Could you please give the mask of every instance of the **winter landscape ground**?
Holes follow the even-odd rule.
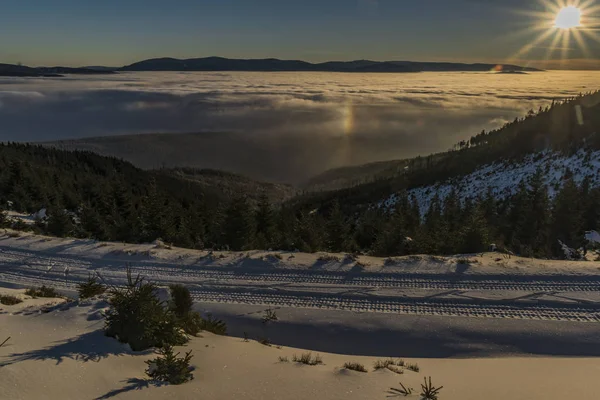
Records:
[[[6,231],[0,238],[0,294],[20,296],[24,303],[0,306],[0,337],[12,337],[0,350],[0,386],[6,399],[52,398],[194,398],[229,399],[303,399],[310,396],[321,399],[387,398],[390,387],[399,387],[398,382],[417,388],[424,376],[432,376],[435,384],[444,386],[442,399],[530,399],[531,392],[544,399],[594,399],[600,387],[594,378],[600,370],[600,280],[600,268],[597,262],[535,260],[493,253],[447,257],[412,256],[390,259],[329,253],[311,254],[274,251],[214,252],[172,248],[159,242],[143,245],[56,238]],[[108,306],[102,299],[67,302],[63,299],[33,299],[24,294],[24,288],[46,284],[71,297],[76,297],[76,285],[96,272],[112,285],[124,285],[127,266],[162,286],[181,282],[190,288],[198,312],[215,315],[227,322],[229,338],[204,332],[181,350],[193,350],[194,381],[182,386],[156,386],[142,372],[152,352],[134,353],[125,345],[104,336],[102,311]],[[375,360],[394,356],[419,365],[419,373],[407,370],[400,375],[388,370],[372,371]],[[325,365],[309,366],[278,360],[308,350],[322,356]],[[368,367],[368,374],[342,368],[345,362],[358,362]],[[275,311],[279,320],[266,324],[261,320],[267,308]],[[27,384],[34,375],[37,385]],[[258,343],[267,339],[272,347]]]

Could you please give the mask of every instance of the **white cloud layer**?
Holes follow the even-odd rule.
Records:
[[[331,167],[412,156],[448,149],[452,144],[484,129],[490,129],[551,101],[599,88],[600,72],[571,72],[563,71],[522,75],[469,73],[369,74],[293,73],[129,73],[105,76],[40,79],[0,78],[0,141],[40,141],[138,133],[235,132],[230,146],[236,147],[235,137],[243,136],[240,145],[250,139],[269,147],[276,143],[293,142],[300,154],[319,153],[322,159],[311,159],[310,174]],[[285,160],[276,159],[272,161],[285,164]]]

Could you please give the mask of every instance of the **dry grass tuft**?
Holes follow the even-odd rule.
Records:
[[[53,288],[44,285],[38,288],[30,288],[26,290],[25,294],[32,297],[53,298],[60,298],[62,297],[60,293]]]
[[[23,302],[22,301],[22,300],[14,296],[10,295],[0,295],[0,304],[5,305],[15,305]]]
[[[348,362],[344,364],[344,368],[350,370],[366,373],[368,372],[364,365],[357,363],[352,363]]]
[[[313,366],[318,365],[322,365],[323,363],[321,356],[317,355],[313,356],[311,352],[306,352],[308,353],[304,353],[299,356],[298,357],[295,353],[293,356],[292,361],[303,364]]]

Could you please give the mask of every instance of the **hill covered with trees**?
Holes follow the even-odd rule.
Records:
[[[600,93],[591,93],[538,110],[495,131],[481,133],[457,145],[452,151],[403,161],[402,167],[381,173],[369,182],[340,190],[304,194],[281,202],[288,194],[285,187],[256,183],[238,176],[214,171],[178,170],[143,171],[124,161],[87,152],[69,151],[24,144],[0,144],[0,205],[17,211],[32,212],[47,207],[49,218],[36,222],[33,229],[55,235],[135,242],[149,242],[158,238],[182,247],[231,249],[236,250],[277,248],[286,250],[350,252],[360,251],[382,256],[391,256],[418,253],[443,254],[481,252],[492,243],[520,254],[541,257],[564,257],[559,241],[576,248],[584,246],[584,231],[600,229],[600,190],[595,179],[566,172],[549,189],[547,176],[554,171],[538,167],[533,169],[510,191],[501,196],[491,190],[464,194],[452,181],[468,176],[495,161],[500,168],[551,152],[594,161],[600,148]],[[425,205],[414,190],[444,182],[449,182],[444,193],[434,192]],[[2,225],[11,224],[6,218],[0,218]]]

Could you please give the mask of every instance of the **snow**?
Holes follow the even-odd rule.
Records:
[[[165,307],[169,307],[170,303],[172,299],[170,293],[170,289],[167,287],[157,287],[154,292],[154,294],[159,300],[163,305]]]
[[[8,210],[10,211],[6,211],[8,219],[14,222],[20,221],[28,225],[31,225],[35,223],[36,219],[31,215],[17,212]]]
[[[600,244],[600,233],[599,233],[595,231],[588,231],[590,232],[586,232],[585,237],[587,241],[594,243]]]
[[[325,351],[312,351],[322,357],[324,365],[308,366],[291,362],[292,357],[307,351],[302,348],[276,345],[265,346],[257,342],[258,337],[252,335],[247,343],[239,337],[223,337],[204,332],[185,346],[175,348],[176,352],[192,351],[193,380],[180,386],[158,384],[149,380],[145,373],[145,361],[155,357],[152,351],[136,352],[103,334],[103,322],[89,318],[106,303],[99,301],[66,303],[59,299],[30,299],[20,291],[0,288],[0,294],[18,294],[26,301],[16,306],[0,306],[0,336],[12,337],[0,351],[0,386],[3,398],[18,400],[57,399],[69,400],[90,399],[162,399],[167,398],[228,400],[232,399],[303,400],[310,398],[324,400],[385,399],[390,387],[399,387],[399,382],[418,390],[425,376],[431,376],[434,384],[444,386],[440,394],[442,400],[525,400],[533,397],[551,400],[592,399],[600,390],[600,381],[595,378],[600,367],[600,359],[589,357],[528,357],[523,355],[508,357],[402,357],[406,362],[420,365],[420,373],[406,370],[400,376],[388,370],[373,371],[373,363],[386,355],[363,355],[337,354]],[[287,310],[278,310],[279,321],[262,328],[276,336],[289,323]],[[395,342],[406,342],[417,350],[421,341],[415,337],[400,339],[391,335],[387,343],[392,347]],[[368,374],[343,369],[345,362],[359,362],[369,369]],[[342,344],[352,338],[348,330],[336,332],[336,342]],[[361,347],[367,349],[376,340],[363,340],[361,344],[353,341],[357,353],[361,353]],[[303,337],[318,346],[323,336],[308,335]],[[368,329],[375,321],[366,322],[367,326],[357,325],[352,329]],[[354,313],[347,313],[345,318],[351,325]],[[278,357],[287,357],[290,362],[280,362]],[[420,337],[428,332],[424,323]],[[589,332],[588,340],[594,340],[593,334]],[[299,336],[290,331],[289,337]]]
[[[547,185],[550,198],[553,198],[560,187],[569,170],[572,174],[574,180],[578,185],[588,176],[592,187],[600,187],[600,151],[586,151],[582,149],[570,157],[558,152],[544,151],[527,156],[521,162],[515,163],[507,161],[502,161],[489,164],[463,177],[442,182],[432,185],[420,187],[408,191],[408,196],[414,196],[418,203],[422,214],[426,213],[436,193],[440,200],[445,199],[454,187],[461,201],[469,198],[473,199],[487,194],[489,189],[496,199],[506,198],[516,193],[521,182],[527,182],[539,168],[543,171],[545,184]],[[393,194],[378,205],[386,207],[393,207],[397,200],[397,194]]]
[[[35,220],[37,219],[42,220],[46,218],[47,218],[47,209],[45,208],[43,208],[38,211],[32,214],[31,217],[32,218]]]
[[[600,368],[600,312],[600,264],[595,262],[535,260],[493,253],[436,257],[422,255],[384,259],[358,255],[356,262],[340,253],[326,263],[317,261],[322,254],[291,253],[279,251],[215,252],[163,247],[160,242],[140,245],[47,237],[26,233],[11,238],[10,231],[0,237],[0,294],[15,295],[25,301],[13,306],[0,306],[0,339],[12,337],[0,351],[0,396],[12,399],[150,398],[209,399],[346,399],[385,398],[390,387],[398,387],[398,381],[418,389],[424,376],[432,376],[435,384],[444,385],[442,400],[496,400],[540,398],[552,400],[589,399],[600,390],[600,381],[594,378]],[[195,380],[180,386],[156,385],[144,376],[145,361],[154,357],[151,351],[138,353],[103,334],[103,315],[108,305],[105,298],[66,302],[62,299],[31,299],[22,288],[47,284],[75,298],[77,282],[85,281],[90,273],[98,273],[112,285],[124,285],[128,267],[159,285],[161,300],[169,301],[168,284],[185,283],[196,302],[195,310],[224,320],[232,337],[219,337],[205,332],[177,352],[192,350]],[[388,371],[371,371],[375,359],[396,356],[421,366],[421,373],[406,371],[401,376]],[[320,354],[326,364],[312,367],[277,361],[280,356],[289,358],[307,351]],[[345,362],[360,362],[370,370],[367,374],[342,369]],[[277,313],[278,320],[265,324],[262,318],[268,308]],[[269,348],[256,342],[265,337],[275,344]]]
[[[0,287],[24,287],[49,285],[72,295],[76,292],[77,284],[86,280],[90,274],[99,274],[108,285],[126,285],[128,269],[161,287],[160,300],[169,301],[168,286],[177,283],[187,285],[195,301],[214,304],[242,304],[397,315],[406,316],[428,314],[441,316],[498,319],[515,319],[530,318],[546,321],[575,321],[600,322],[600,314],[594,309],[574,306],[600,303],[600,269],[597,262],[584,261],[535,260],[497,253],[474,254],[445,257],[418,255],[386,259],[366,256],[349,257],[343,254],[318,254],[252,251],[248,252],[212,252],[175,248],[164,248],[155,244],[135,245],[123,243],[98,242],[91,240],[53,238],[30,234],[14,237],[8,232],[0,237]],[[540,293],[545,293],[543,301],[538,298]],[[529,309],[533,304],[540,307],[533,310]]]
[[[571,248],[561,241],[559,239],[558,242],[565,256],[565,259],[570,260],[579,259],[581,258],[581,254],[576,250]]]

